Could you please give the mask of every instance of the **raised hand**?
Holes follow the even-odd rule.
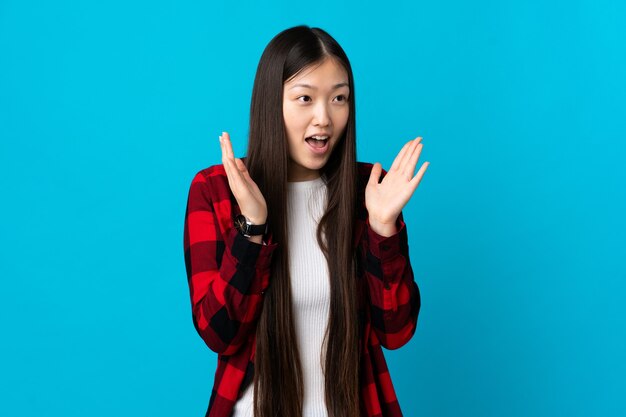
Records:
[[[415,176],[413,176],[417,162],[423,146],[420,142],[423,138],[419,137],[406,143],[395,158],[391,167],[380,184],[378,183],[382,170],[382,165],[378,162],[373,165],[365,193],[365,202],[369,217],[369,223],[377,233],[388,236],[395,233],[395,225],[397,218],[419,184],[430,162],[423,163]]]
[[[260,190],[257,185],[252,179],[242,160],[234,157],[233,149],[228,132],[222,132],[222,136],[219,137],[222,154],[222,160],[227,176],[230,188],[234,195],[240,208],[242,214],[251,220],[252,224],[265,224],[267,217],[267,207],[266,202]]]

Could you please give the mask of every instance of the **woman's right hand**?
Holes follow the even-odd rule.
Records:
[[[222,160],[227,176],[230,188],[234,195],[240,208],[241,213],[249,219],[254,224],[265,224],[267,217],[267,207],[266,202],[260,190],[257,185],[250,176],[248,171],[243,162],[240,158],[235,158],[229,135],[227,132],[222,132],[222,136],[220,136],[220,144],[222,152]]]

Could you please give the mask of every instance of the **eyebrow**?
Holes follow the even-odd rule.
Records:
[[[309,88],[315,90],[317,90],[317,87],[312,86],[308,84],[300,83],[298,83],[289,88],[292,89],[296,87],[302,87]],[[333,90],[344,86],[349,87],[349,84],[345,82],[340,83],[336,84],[332,87]]]

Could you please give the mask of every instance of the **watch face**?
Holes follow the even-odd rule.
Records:
[[[244,216],[240,214],[235,218],[234,223],[235,228],[241,232],[247,232],[247,224],[246,220]]]

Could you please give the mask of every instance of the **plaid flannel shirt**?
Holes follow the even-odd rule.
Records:
[[[194,327],[208,347],[219,355],[213,387],[205,417],[231,417],[235,403],[253,378],[255,349],[255,324],[261,312],[264,294],[270,283],[272,254],[280,243],[274,241],[270,230],[262,245],[251,242],[236,231],[232,219],[241,212],[230,189],[223,165],[219,164],[201,170],[194,176],[189,189],[184,225],[184,254]],[[365,189],[372,167],[370,163],[358,162],[359,175],[357,221],[355,227],[354,247],[357,252],[357,274],[359,293],[359,337],[361,409],[363,417],[402,417],[401,412],[381,346],[387,349],[396,349],[407,343],[415,332],[420,304],[420,294],[410,265],[407,231],[401,212],[396,222],[397,233],[388,237],[380,236],[370,228],[365,202]]]

